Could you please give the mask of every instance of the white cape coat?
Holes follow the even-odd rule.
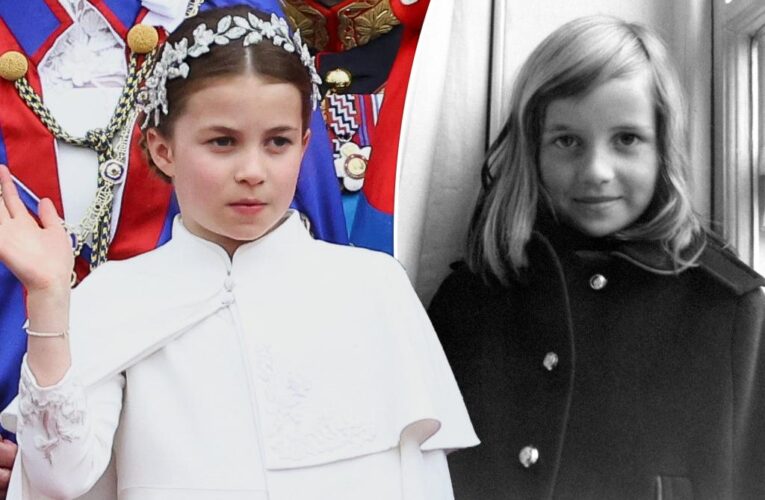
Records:
[[[234,444],[253,433],[245,422],[258,421],[266,477],[280,475],[272,484],[291,485],[302,491],[320,490],[329,478],[311,472],[310,467],[373,454],[398,447],[403,434],[416,435],[422,451],[467,447],[478,444],[458,388],[427,317],[398,262],[384,254],[314,241],[294,214],[269,235],[239,248],[231,260],[219,246],[193,236],[176,220],[173,239],[163,247],[127,261],[110,262],[98,269],[73,292],[70,324],[73,371],[88,391],[123,372],[127,378],[127,389],[114,452],[119,465],[120,489],[145,474],[167,479],[170,487],[200,478],[178,478],[178,466],[156,453],[122,453],[144,437],[142,427],[154,414],[195,426],[191,435],[215,435],[216,440]],[[164,376],[151,361],[165,345],[203,326],[223,310],[234,309],[243,333],[257,336],[253,408],[259,408],[256,419],[226,419],[226,425],[217,425],[229,411],[243,407],[242,391],[225,383],[213,406],[189,393],[195,411],[192,416],[166,402],[150,382]],[[209,456],[196,444],[172,439],[175,428],[163,428],[152,438],[178,443],[169,455],[194,456],[200,471],[220,468],[220,463],[205,463]],[[8,499],[37,500],[47,498],[32,490],[18,454]],[[2,413],[2,426],[16,430],[17,400]],[[98,488],[116,499],[113,471],[108,471]],[[295,488],[270,492],[270,499],[296,500]],[[247,456],[246,442],[230,453],[232,462]],[[351,498],[372,498],[361,492],[349,492]],[[188,380],[176,390],[189,390]],[[306,382],[296,391],[295,380]],[[154,407],[140,408],[149,399]],[[218,496],[237,500],[246,496]],[[167,380],[158,385],[167,391]],[[270,376],[261,376],[264,366]]]

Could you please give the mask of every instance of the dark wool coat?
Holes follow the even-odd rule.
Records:
[[[765,340],[762,335],[765,303],[760,287],[765,281],[710,238],[697,266],[675,275],[669,258],[655,244],[595,241],[565,234],[552,240],[536,232],[528,246],[530,267],[508,287],[487,285],[462,264],[445,280],[428,310],[455,374],[482,445],[453,453],[449,459],[456,500],[503,500],[521,498],[622,499],[736,499],[765,498]]]

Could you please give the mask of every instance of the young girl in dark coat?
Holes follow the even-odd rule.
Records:
[[[457,378],[482,445],[449,456],[456,499],[567,498],[765,498],[765,403],[762,278],[741,262],[702,226],[690,203],[682,94],[665,47],[650,29],[613,18],[591,17],[575,20],[559,28],[537,47],[520,71],[513,92],[510,117],[491,148],[483,173],[483,187],[469,233],[467,265],[458,266],[442,285],[429,311]]]

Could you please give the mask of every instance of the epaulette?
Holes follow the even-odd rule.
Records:
[[[707,245],[698,260],[699,267],[705,271],[717,281],[736,295],[740,296],[765,285],[765,279],[749,266],[744,263],[714,235],[708,235]]]

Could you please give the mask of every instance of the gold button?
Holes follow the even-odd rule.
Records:
[[[548,352],[545,356],[543,362],[544,367],[549,371],[551,371],[558,365],[559,359],[558,355],[554,352]]]
[[[325,82],[330,88],[336,92],[342,91],[348,88],[351,84],[352,80],[352,76],[350,72],[343,68],[337,68],[326,73]]]
[[[139,54],[145,54],[150,52],[157,47],[159,40],[159,35],[155,27],[147,25],[139,24],[132,27],[128,32],[127,41],[128,45],[133,52]]]
[[[11,81],[15,81],[25,76],[28,70],[28,60],[22,53],[15,51],[8,51],[0,56],[0,76],[6,80]]]
[[[594,290],[598,291],[603,289],[607,285],[608,281],[603,275],[599,274],[595,274],[590,278],[589,283],[590,287]]]
[[[530,468],[532,465],[536,464],[539,459],[539,451],[536,447],[532,445],[528,445],[521,449],[519,456],[519,460],[522,465],[526,468]]]

